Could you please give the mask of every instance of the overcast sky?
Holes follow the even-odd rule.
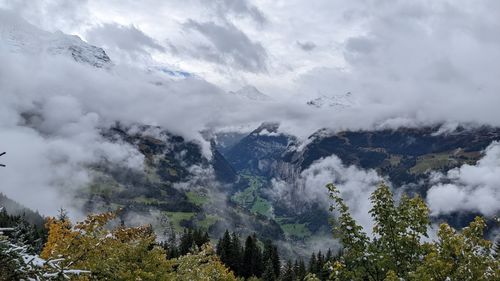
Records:
[[[2,6],[17,9],[26,19],[45,29],[79,35],[90,42],[106,48],[114,60],[163,64],[194,73],[228,90],[235,90],[248,83],[256,86],[268,95],[297,95],[301,97],[322,94],[341,94],[348,91],[364,92],[369,90],[382,92],[398,90],[400,95],[413,95],[437,87],[447,95],[456,94],[457,90],[480,96],[489,94],[497,89],[498,63],[500,56],[500,2],[493,0],[466,1],[462,0],[425,0],[409,1],[387,0],[357,0],[353,1],[327,0],[304,1],[300,0],[273,1],[255,0],[147,0],[141,1],[119,0],[79,0],[23,1],[1,0]],[[377,99],[384,99],[381,93],[371,94]]]

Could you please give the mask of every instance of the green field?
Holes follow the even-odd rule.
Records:
[[[258,213],[265,216],[270,217],[272,214],[272,207],[270,203],[266,200],[258,196],[254,202],[250,210],[254,213]]]
[[[431,170],[436,170],[446,168],[450,168],[459,166],[463,164],[475,164],[476,162],[481,156],[480,152],[475,151],[469,152],[465,152],[461,149],[455,149],[457,150],[447,152],[427,154],[422,156],[418,157],[416,163],[409,171],[413,174],[422,174],[427,172]]]
[[[202,228],[206,231],[208,231],[209,228],[219,220],[221,219],[221,218],[215,215],[206,215],[204,219],[196,222],[196,225],[201,228]]]
[[[201,206],[205,204],[209,201],[209,198],[204,194],[194,191],[190,191],[186,193],[187,198],[188,196],[188,201],[198,206]]]
[[[311,233],[307,227],[306,224],[282,224],[281,227],[286,234],[287,236],[294,237],[301,239],[311,236]]]
[[[188,221],[192,219],[196,214],[197,213],[191,212],[165,212],[170,221],[173,225],[175,230],[178,232],[182,232],[184,228],[179,224],[183,221]]]
[[[272,215],[272,207],[270,203],[259,195],[260,190],[264,184],[264,180],[260,177],[247,175],[241,175],[245,178],[250,182],[248,187],[242,191],[238,192],[231,197],[232,201],[254,213],[257,213],[269,217]]]

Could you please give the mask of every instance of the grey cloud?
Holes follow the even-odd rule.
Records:
[[[209,45],[200,45],[190,54],[194,56],[199,56],[204,59],[221,64],[225,64],[251,72],[262,72],[266,70],[266,65],[267,53],[263,46],[257,42],[253,42],[247,35],[232,24],[228,23],[221,25],[211,22],[199,22],[190,20],[183,25],[187,30],[195,30],[204,36],[210,43]]]
[[[164,52],[165,48],[156,42],[155,40],[133,25],[127,26],[116,24],[103,24],[87,31],[87,39],[93,44],[105,47],[121,49],[122,50],[133,53],[141,53],[146,54],[150,50],[154,50]]]
[[[300,42],[302,41],[298,41],[296,42],[299,47],[300,48],[304,51],[311,51],[317,47],[315,43],[310,41]]]
[[[356,37],[352,38],[349,38],[346,43],[346,49],[351,52],[362,53],[370,53],[375,47],[375,43],[371,40],[369,38],[363,37]]]
[[[228,13],[232,13],[241,16],[248,16],[258,23],[263,24],[267,22],[267,20],[262,11],[255,6],[251,4],[246,0],[218,0],[213,2],[219,14],[219,15],[223,16]]]

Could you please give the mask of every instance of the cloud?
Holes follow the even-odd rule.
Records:
[[[77,2],[40,1],[30,6],[31,1],[2,1],[0,6],[10,8],[30,21],[49,30],[60,29],[81,34],[88,30],[95,39],[116,47],[109,51],[111,57],[121,51],[144,54],[151,53],[152,60],[159,65],[174,65],[195,75],[174,82],[160,73],[148,73],[118,64],[108,71],[93,69],[60,57],[56,59],[45,54],[13,53],[9,48],[0,47],[0,98],[4,105],[0,113],[2,130],[32,129],[43,140],[63,139],[81,147],[84,133],[89,133],[86,140],[100,143],[98,131],[118,120],[127,124],[140,123],[162,126],[172,132],[204,143],[199,132],[231,126],[235,127],[267,121],[282,122],[280,130],[304,137],[322,127],[338,130],[424,125],[445,122],[456,124],[468,122],[498,126],[499,81],[500,41],[496,35],[500,31],[499,6],[494,0],[471,4],[466,1],[431,3],[423,0],[410,3],[406,1],[379,2],[369,1],[316,1],[309,3],[293,1],[286,5],[279,1],[220,1],[217,10],[228,11],[229,17],[221,17],[195,0],[182,5],[175,1],[88,1]],[[317,109],[305,106],[305,102],[319,95],[337,95],[351,92],[357,99],[356,105],[345,110]],[[242,101],[225,94],[224,87],[237,88],[251,83],[274,98],[268,102]],[[265,25],[256,24],[258,16],[251,15],[256,8],[267,18]],[[160,52],[162,43],[169,41],[178,51]],[[315,42],[314,52],[304,52],[298,41],[302,44]],[[14,38],[30,37],[44,32],[34,30]],[[2,36],[11,32],[2,21],[0,32]],[[80,131],[82,140],[70,139]],[[88,149],[98,152],[100,145]],[[84,166],[86,161],[74,161]]]
[[[146,55],[150,51],[155,51],[164,52],[165,48],[156,42],[154,39],[147,35],[137,27],[133,25],[126,26],[108,23],[109,24],[104,24],[94,27],[86,32],[86,36],[89,42],[95,45],[114,50],[121,50],[133,55],[139,54]]]
[[[275,179],[271,189],[267,191],[270,196],[276,200],[287,203],[289,207],[298,209],[304,207],[312,203],[318,203],[326,210],[332,203],[328,196],[328,192],[325,186],[329,183],[334,183],[340,191],[341,196],[349,207],[352,214],[359,224],[363,226],[368,233],[371,233],[372,224],[372,219],[368,212],[371,207],[370,195],[383,180],[374,170],[363,170],[353,166],[345,166],[337,156],[330,156],[316,161],[307,169],[301,172],[299,176],[291,183]]]
[[[29,18],[30,22],[51,31],[62,30],[68,32],[75,29],[78,29],[80,25],[85,24],[89,16],[90,12],[88,9],[88,0],[56,0],[44,1],[16,0],[6,0],[4,1],[0,1],[0,8],[9,9],[13,10],[20,14],[25,18]]]
[[[310,41],[302,42],[298,41],[296,42],[299,47],[300,48],[304,51],[311,51],[317,47],[315,43]]]
[[[213,5],[217,12],[220,17],[225,17],[228,13],[237,15],[238,16],[244,16],[249,17],[256,22],[260,24],[266,24],[267,20],[262,11],[254,5],[253,5],[247,0],[218,0],[216,1],[209,1],[211,2],[201,1],[204,5],[205,4]]]
[[[454,212],[478,212],[489,217],[498,215],[500,212],[500,143],[494,142],[485,149],[484,155],[475,166],[466,164],[458,168],[453,169],[444,174],[435,175],[435,181],[439,181],[428,190],[427,197],[427,201],[432,211],[433,215],[446,214]]]
[[[263,46],[259,43],[251,41],[246,34],[230,23],[224,25],[220,25],[213,22],[199,22],[192,20],[188,20],[183,26],[189,30],[194,30],[200,33],[208,40],[209,44],[198,45],[196,49],[192,51],[191,55],[200,57],[204,59],[218,63],[227,65],[252,72],[262,72],[266,70],[266,63],[267,53]]]

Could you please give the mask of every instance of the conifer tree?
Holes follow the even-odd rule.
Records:
[[[317,273],[317,263],[316,254],[313,252],[309,261],[308,272],[313,274]]]
[[[216,251],[221,261],[229,267],[234,270],[234,268],[232,256],[232,240],[228,230],[227,229],[224,233],[223,237],[218,242]]]
[[[15,249],[5,236],[0,235],[0,281],[22,280],[27,277],[25,273],[22,269],[24,264],[22,257],[19,251]]]
[[[234,232],[233,231],[231,238],[231,244],[230,255],[232,259],[231,266],[230,268],[235,272],[237,276],[241,276],[242,274],[242,264],[243,252],[240,240],[238,235]]]
[[[281,280],[284,281],[292,281],[297,280],[297,277],[295,273],[295,267],[298,267],[298,265],[296,261],[295,266],[292,264],[291,260],[288,260],[283,269],[283,273],[281,275]]]
[[[277,247],[275,245],[271,244],[273,243],[269,240],[268,239],[264,245],[263,258],[263,262],[266,263],[269,261],[271,263],[276,277],[279,277],[281,265],[278,251]]]
[[[193,237],[193,233],[191,229],[185,230],[187,229],[185,229],[182,236],[181,237],[179,247],[179,251],[180,255],[184,255],[190,252],[190,251],[193,246],[194,242]]]
[[[247,278],[253,276],[260,277],[263,271],[262,258],[262,253],[257,243],[257,239],[255,234],[248,236],[245,242],[245,246],[243,258],[243,276]]]
[[[305,277],[307,273],[307,270],[304,262],[301,258],[299,262],[298,261],[298,266],[295,274],[298,280],[303,280]]]
[[[260,278],[264,281],[274,281],[277,279],[272,262],[269,258],[265,263],[264,270],[263,274],[262,272],[262,278]],[[256,273],[255,275],[257,275]]]

